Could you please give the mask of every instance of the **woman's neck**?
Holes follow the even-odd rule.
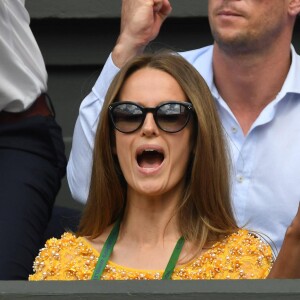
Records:
[[[110,260],[117,264],[131,268],[146,270],[164,270],[170,258],[175,246],[181,235],[178,225],[178,218],[176,214],[176,205],[181,199],[181,193],[177,192],[173,194],[169,193],[159,197],[152,197],[131,192],[129,188],[127,196],[126,208],[121,223],[118,238],[111,255]],[[180,255],[179,260],[179,264],[186,263],[192,257],[191,254],[195,254],[195,250],[190,242],[186,241]],[[111,225],[106,231],[91,242],[100,253],[104,243],[112,228]]]
[[[128,192],[126,209],[122,221],[119,237],[120,242],[124,239],[134,243],[151,246],[163,243],[169,241],[177,241],[181,234],[178,227],[176,212],[176,205],[179,200],[169,195],[166,195],[158,197],[151,197],[134,193]]]
[[[167,211],[163,209],[159,210],[157,204],[157,209],[150,210],[146,213],[144,209],[139,209],[141,206],[130,205],[126,211],[122,220],[118,239],[111,257],[111,261],[120,265],[135,269],[146,270],[164,270],[170,258],[176,244],[181,235],[177,225],[177,220],[176,216],[173,216],[173,211]],[[180,256],[186,256],[186,250],[185,246]]]

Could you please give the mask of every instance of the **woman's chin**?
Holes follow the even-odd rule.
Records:
[[[167,190],[165,186],[163,186],[161,182],[146,182],[148,183],[143,183],[139,185],[134,188],[135,192],[136,192],[144,196],[151,197],[158,197],[167,192]]]

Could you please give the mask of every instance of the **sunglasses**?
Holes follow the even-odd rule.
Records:
[[[193,107],[191,103],[185,102],[177,102],[175,101],[165,102],[155,107],[147,108],[130,101],[123,101],[121,102],[115,102],[109,106],[109,112],[112,123],[115,129],[123,133],[131,133],[139,129],[143,124],[146,117],[147,113],[152,113],[156,124],[160,129],[166,132],[171,133],[175,133],[181,131],[188,123],[191,117],[193,111]]]

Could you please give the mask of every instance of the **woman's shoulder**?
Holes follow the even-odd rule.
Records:
[[[260,252],[266,250],[271,252],[272,253],[269,243],[266,242],[266,238],[265,240],[262,235],[253,231],[250,231],[246,229],[239,229],[239,230],[227,236],[220,242],[215,245],[221,244],[226,245],[229,247],[235,246],[239,246],[244,249],[251,249],[256,252]]]
[[[42,250],[46,248],[54,248],[59,247],[64,248],[64,247],[76,244],[81,240],[81,237],[76,237],[76,235],[74,233],[70,232],[66,232],[62,234],[60,238],[54,238],[56,237],[51,238],[46,241],[45,246]]]
[[[76,237],[73,233],[67,232],[62,235],[60,239],[54,238],[47,240],[45,247],[41,249],[33,264],[33,268],[34,274],[29,276],[29,280],[79,280],[90,279],[99,254],[83,237]]]
[[[216,245],[216,249],[223,250],[223,259],[231,261],[230,265],[234,270],[238,271],[239,278],[257,279],[261,278],[265,278],[269,273],[272,266],[274,257],[272,249],[270,245],[262,236],[257,233],[245,229],[241,229],[236,232],[230,235]]]
[[[227,236],[220,241],[216,243],[210,248],[193,261],[186,267],[186,271],[190,274],[187,277],[197,279],[260,279],[265,278],[268,274],[272,265],[273,259],[273,255],[271,247],[263,239],[247,230],[241,229]]]

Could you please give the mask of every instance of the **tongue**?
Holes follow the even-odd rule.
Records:
[[[155,152],[144,152],[143,154],[139,156],[138,161],[139,166],[143,168],[154,168],[159,166],[162,162],[163,158],[162,154],[159,153],[154,151]]]

